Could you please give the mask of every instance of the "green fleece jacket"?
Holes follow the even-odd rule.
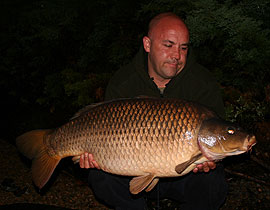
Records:
[[[217,113],[220,117],[224,117],[224,107],[222,98],[218,84],[214,78],[208,70],[196,62],[190,51],[189,52],[186,65],[182,71],[167,84],[162,95],[158,88],[150,77],[147,70],[147,53],[141,48],[138,53],[129,64],[119,69],[112,77],[106,89],[105,100],[109,100],[119,98],[130,98],[138,96],[150,96],[154,97],[177,98],[196,102],[205,105]]]

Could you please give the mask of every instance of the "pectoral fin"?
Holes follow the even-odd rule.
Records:
[[[191,157],[190,160],[187,161],[178,165],[175,167],[175,171],[180,174],[190,165],[196,161],[197,160],[201,158],[202,157],[202,153],[198,153],[200,154],[196,154]]]
[[[133,194],[137,194],[143,190],[152,182],[155,177],[155,175],[153,174],[148,174],[146,175],[141,176],[137,177],[134,177],[130,182],[130,192]],[[152,186],[151,188],[150,190],[155,186],[157,182],[159,180],[155,181],[156,183],[153,184],[153,186],[152,185],[152,183],[149,187],[151,186]]]

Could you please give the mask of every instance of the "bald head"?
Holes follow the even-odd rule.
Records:
[[[143,45],[145,50],[148,54],[148,72],[150,77],[153,78],[154,83],[160,88],[165,87],[168,82],[174,77],[180,73],[186,64],[189,41],[189,34],[188,29],[184,22],[176,15],[172,13],[163,13],[153,18],[150,22],[149,27],[148,36],[143,36]]]
[[[178,27],[180,30],[189,35],[189,33],[188,29],[186,25],[181,18],[173,13],[167,12],[169,13],[162,13],[154,17],[150,22],[148,28],[148,37],[153,38],[157,31],[164,30],[165,28],[165,30],[169,27]]]

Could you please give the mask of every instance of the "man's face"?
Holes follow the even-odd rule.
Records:
[[[186,63],[187,57],[189,38],[189,34],[187,28],[179,25],[178,21],[174,20],[170,22],[168,21],[166,22],[161,20],[161,23],[156,26],[149,37],[144,37],[144,47],[148,55],[148,65],[149,73],[150,77],[153,77],[155,82],[162,81],[168,81],[172,78],[176,76],[184,67]]]

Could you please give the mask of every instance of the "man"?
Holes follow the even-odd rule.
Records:
[[[143,47],[135,57],[131,63],[117,71],[110,81],[107,88],[105,96],[105,100],[120,98],[134,97],[144,95],[157,97],[178,98],[197,102],[203,104],[215,111],[222,117],[224,114],[224,108],[221,95],[217,84],[209,72],[195,61],[189,49],[189,32],[187,27],[179,17],[172,13],[164,13],[155,17],[150,21],[148,35],[143,38]],[[195,210],[200,209],[210,210],[219,208],[225,200],[227,190],[227,186],[224,177],[224,171],[221,165],[216,166],[215,162],[206,162],[197,166],[193,171],[194,172],[182,177],[169,179],[169,178],[161,179],[160,183],[149,193],[141,193],[135,196],[129,193],[129,182],[131,178],[109,174],[97,169],[89,171],[89,182],[96,196],[103,201],[117,209],[145,209],[146,205],[145,197],[152,198],[158,197],[163,198],[167,197],[179,201],[183,210],[187,209],[191,209]],[[83,168],[100,168],[92,155],[85,153],[80,160],[80,166]]]

